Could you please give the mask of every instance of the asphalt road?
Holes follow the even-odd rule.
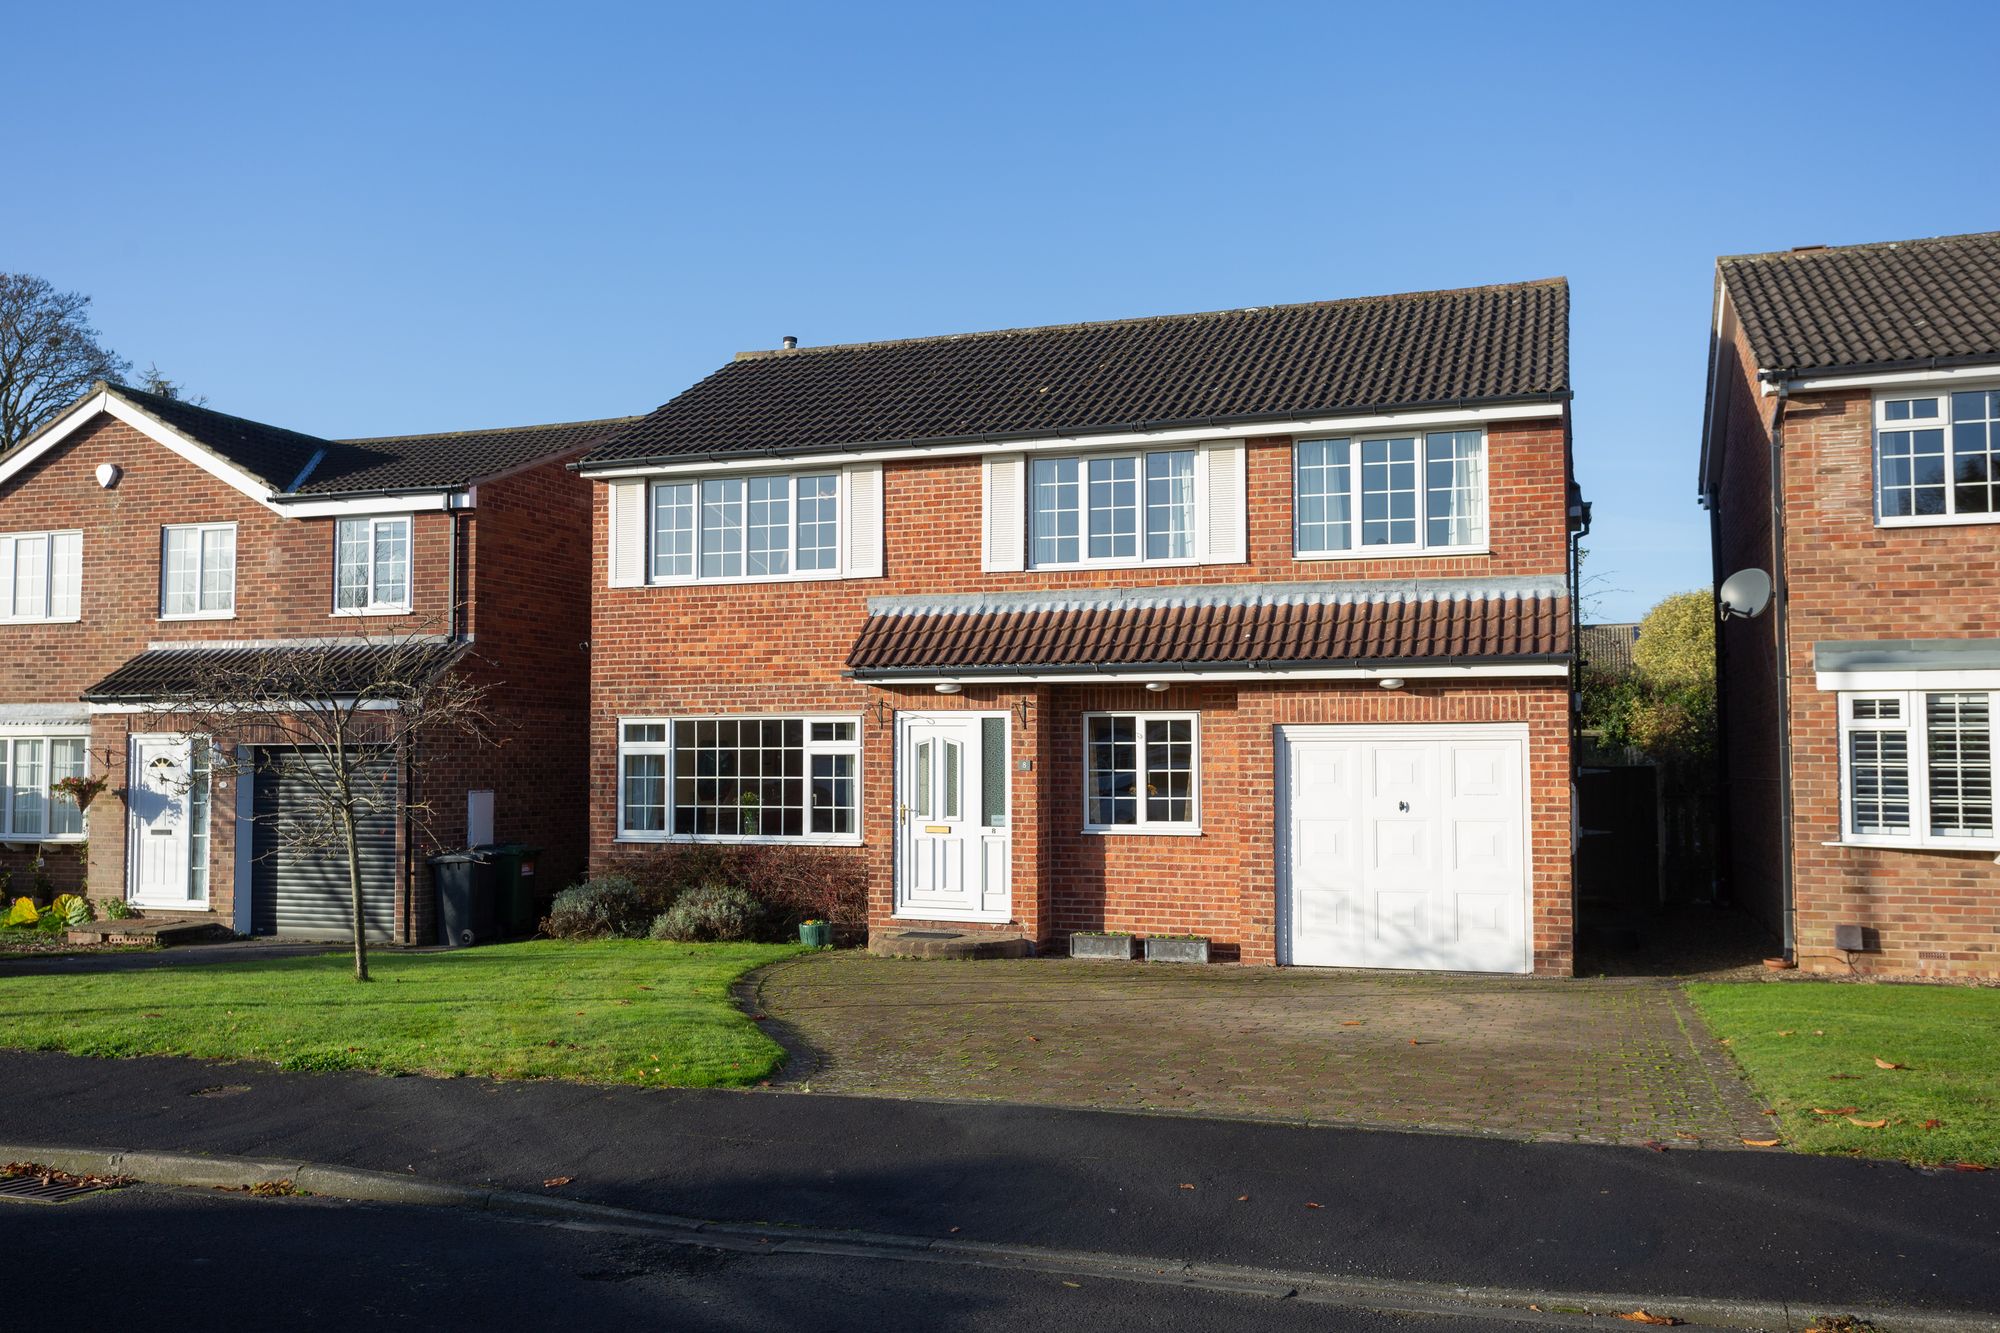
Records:
[[[777,1222],[1396,1279],[1571,1291],[1613,1290],[1790,1301],[1819,1310],[1900,1305],[2000,1314],[2000,1174],[1925,1173],[1890,1164],[1744,1152],[1666,1152],[1007,1106],[938,1104],[780,1093],[668,1092],[562,1084],[281,1073],[267,1067],[159,1059],[106,1061],[0,1051],[0,1136],[15,1142],[181,1150],[313,1160],[467,1184],[539,1191],[548,1177],[571,1176],[564,1197],[708,1219]]]
[[[581,1329],[949,1331],[1056,1329],[1302,1333],[1421,1333],[1523,1327],[1491,1318],[1395,1314],[1164,1286],[851,1258],[724,1252],[459,1213],[137,1187],[54,1206],[0,1202],[0,1254],[83,1257],[61,1277],[11,1283],[5,1321],[17,1328],[113,1327],[208,1330],[397,1325],[427,1329]]]

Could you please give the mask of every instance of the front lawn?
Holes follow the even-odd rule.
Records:
[[[351,956],[338,954],[215,966],[161,968],[111,974],[0,978],[0,1045],[99,1056],[167,1055],[272,1061],[283,1068],[568,1079],[664,1086],[724,1086],[752,1084],[778,1067],[783,1051],[729,1000],[729,985],[747,970],[800,952],[793,945],[693,945],[631,940],[583,943],[536,941],[433,954],[373,953],[368,985],[351,981]]]
[[[2000,1165],[2000,990],[1921,985],[1839,984],[1800,982],[1689,985],[1687,991],[1717,1037],[1724,1039],[1776,1116],[1776,1127],[1790,1146],[1806,1152],[1900,1158],[1927,1164],[1966,1162]]]

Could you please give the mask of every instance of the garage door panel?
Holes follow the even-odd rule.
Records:
[[[1433,842],[1430,823],[1426,821],[1376,819],[1373,823],[1372,853],[1369,859],[1372,868],[1377,872],[1427,874],[1433,862]]]
[[[323,778],[330,768],[324,757],[305,751],[273,748],[259,752],[253,791],[252,933],[336,939],[352,939],[349,875],[344,847],[303,845],[317,832],[313,798],[315,775]],[[370,940],[388,941],[393,935],[395,896],[396,789],[393,765],[385,756],[363,765],[356,773],[366,798],[357,819],[363,889],[364,932]]]

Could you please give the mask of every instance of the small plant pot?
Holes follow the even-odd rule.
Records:
[[[1180,938],[1149,937],[1145,941],[1145,959],[1150,962],[1205,964],[1209,961],[1210,942],[1206,937]]]
[[[1131,934],[1096,932],[1072,932],[1069,937],[1069,949],[1071,958],[1129,961],[1134,957],[1136,940]]]
[[[802,922],[799,927],[799,938],[801,943],[809,947],[820,948],[830,947],[833,941],[833,928],[831,922]]]

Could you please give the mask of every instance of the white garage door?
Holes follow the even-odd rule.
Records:
[[[1525,818],[1525,726],[1295,726],[1279,728],[1278,753],[1281,797],[1278,882],[1285,961],[1305,965],[1511,972],[1530,971],[1528,851]]]

